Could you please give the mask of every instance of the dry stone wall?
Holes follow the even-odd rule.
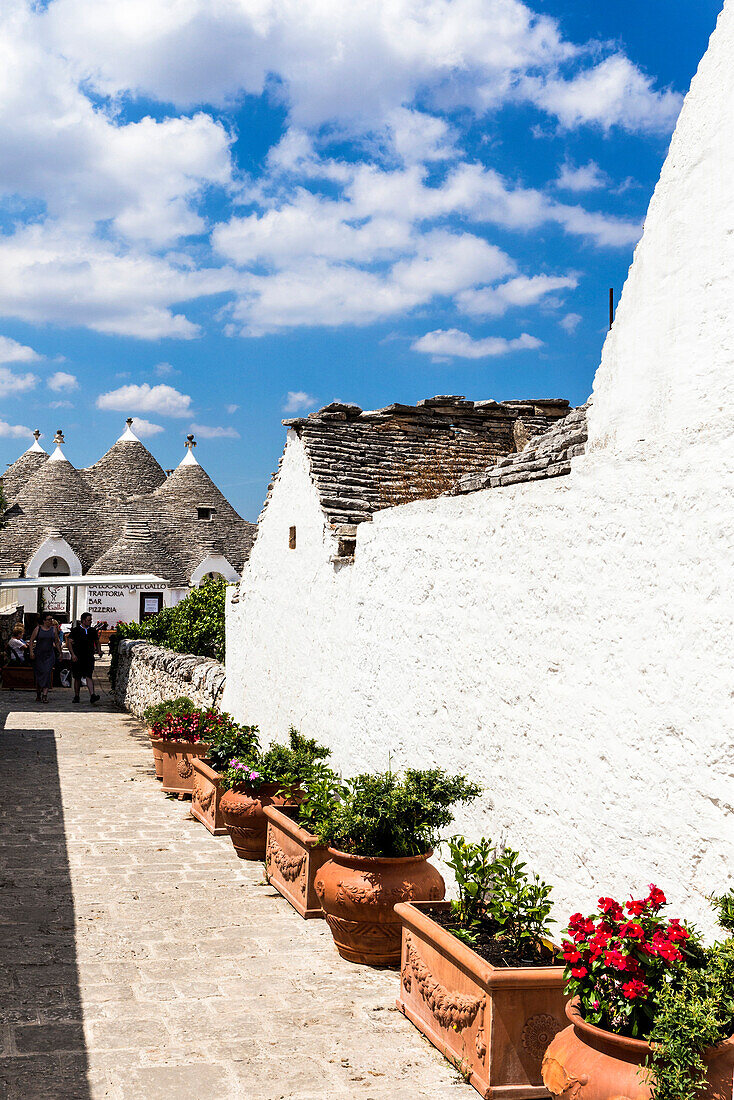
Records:
[[[148,706],[177,696],[187,696],[199,707],[206,708],[220,705],[225,684],[225,670],[223,665],[212,659],[178,653],[137,640],[122,640],[119,646],[116,673],[113,687],[116,703],[140,718]]]

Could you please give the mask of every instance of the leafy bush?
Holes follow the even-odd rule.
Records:
[[[454,818],[450,808],[457,803],[467,802],[479,796],[480,787],[460,775],[452,776],[440,769],[409,770],[401,777],[391,771],[359,775],[348,782],[345,796],[319,828],[319,842],[352,854],[377,857],[402,857],[423,854],[439,843],[441,829],[448,826]]]
[[[325,764],[316,762],[302,784],[303,798],[298,807],[298,824],[311,833],[317,835],[326,828],[327,824],[346,795],[348,788],[340,776]]]
[[[658,995],[654,1024],[649,1037],[653,1047],[652,1064],[652,1100],[692,1100],[706,1088],[706,1068],[702,1055],[707,1047],[715,1045],[734,1034],[734,935],[724,941],[704,950],[702,965],[684,967]],[[731,925],[733,896],[729,895],[710,898],[718,914],[719,922],[725,930],[732,931]]]
[[[482,839],[476,844],[468,842],[462,837],[455,837],[448,841],[450,856],[447,864],[454,870],[459,894],[458,900],[451,903],[451,915],[456,924],[450,931],[473,946],[482,932],[502,941],[509,952],[522,960],[541,956],[546,949],[543,942],[550,935],[551,888],[536,875],[531,879],[515,850],[505,848],[500,854],[489,839]]]
[[[600,912],[586,918],[579,912],[572,916],[567,931],[570,938],[563,943],[567,992],[580,998],[581,1015],[590,1023],[618,1034],[644,1039],[649,1035],[663,991],[687,964],[701,965],[703,953],[696,935],[676,919],[665,920],[659,915],[666,902],[664,893],[652,884],[645,899],[631,899],[623,906],[609,896],[598,899]]]
[[[220,716],[225,720],[220,723],[211,739],[211,747],[206,760],[215,771],[222,772],[228,767],[232,758],[243,758],[256,752],[259,744],[258,737],[259,731],[257,726],[245,726],[235,723],[227,713]]]
[[[144,712],[144,717],[150,727],[153,736],[166,740],[183,740],[193,742],[207,742],[213,744],[208,756],[210,760],[214,757],[223,763],[230,759],[225,754],[228,748],[235,745],[247,751],[253,743],[257,744],[257,729],[253,727],[243,727],[234,722],[229,714],[197,708],[189,698],[183,696],[149,706]]]
[[[223,662],[225,657],[225,605],[226,581],[213,579],[195,589],[173,608],[165,608],[155,615],[141,623],[121,623],[116,627],[118,640],[124,638],[143,639],[153,644],[191,655],[208,657]]]
[[[222,774],[220,783],[223,791],[242,786],[255,792],[267,784],[276,784],[280,793],[291,793],[308,781],[316,764],[330,755],[329,749],[300,734],[295,728],[291,727],[289,733],[289,743],[285,745],[276,742],[263,752],[256,743],[251,751],[239,758],[233,757]]]
[[[734,890],[720,896],[713,895],[708,898],[716,913],[719,925],[730,934],[734,935]]]

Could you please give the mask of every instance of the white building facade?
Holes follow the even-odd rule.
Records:
[[[600,894],[624,896],[655,882],[667,892],[675,911],[712,929],[706,896],[734,883],[734,311],[734,0],[727,0],[715,35],[687,97],[594,383],[585,453],[572,455],[568,476],[510,481],[487,476],[485,489],[385,509],[356,529],[353,565],[338,562],[308,453],[293,429],[241,585],[228,606],[226,709],[280,738],[291,723],[333,747],[335,764],[346,772],[437,764],[482,782],[484,795],[457,817],[456,831],[501,839],[521,850],[529,865],[555,886],[558,918],[593,905]]]

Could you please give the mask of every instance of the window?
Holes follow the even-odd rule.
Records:
[[[197,507],[197,519],[201,521],[213,521],[215,508],[209,507]]]
[[[289,549],[294,550],[296,549],[296,527],[292,525],[289,529]]]

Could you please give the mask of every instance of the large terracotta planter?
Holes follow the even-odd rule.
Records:
[[[191,811],[192,816],[199,821],[214,835],[225,835],[227,831],[219,804],[221,797],[219,773],[215,770],[202,758],[192,758],[192,764],[194,769]]]
[[[315,878],[318,871],[329,858],[328,848],[318,845],[318,838],[301,827],[286,811],[275,806],[267,806],[264,811],[268,820],[266,844],[266,872],[269,881],[288,901],[303,918],[323,918],[324,914],[315,887]]]
[[[167,793],[176,793],[181,795],[192,794],[194,771],[192,761],[197,757],[204,757],[208,754],[210,747],[209,743],[201,742],[175,741],[159,739],[152,739],[153,747],[159,749],[161,755],[163,790]]]
[[[396,903],[410,901],[436,901],[443,898],[445,891],[443,879],[437,869],[427,862],[432,852],[413,857],[389,858],[355,856],[329,847],[329,857],[316,876],[315,887],[339,954],[348,961],[376,966],[399,966],[401,954],[401,921],[394,909]]]
[[[522,1100],[549,1095],[542,1083],[541,1063],[549,1042],[563,1028],[565,999],[562,967],[498,968],[485,961],[476,952],[430,918],[430,909],[447,908],[449,903],[397,904],[396,913],[402,922],[401,984],[396,1006],[462,1073],[484,1098],[504,1097]]]
[[[159,745],[159,739],[155,738],[151,727],[148,727],[148,733],[151,743],[153,754],[154,765],[157,779],[162,781],[163,775],[162,753]]]
[[[543,1063],[543,1079],[553,1100],[650,1100],[651,1090],[644,1065],[652,1053],[647,1042],[619,1036],[588,1024],[580,1017],[576,999],[567,1006],[566,1013],[572,1024],[557,1035],[547,1050]],[[703,1055],[708,1067],[708,1088],[697,1095],[697,1100],[731,1100],[733,1094],[734,1056],[734,1036],[715,1048],[711,1048]]]
[[[243,788],[229,790],[222,795],[219,804],[223,820],[237,854],[241,858],[251,860],[265,860],[268,819],[265,815],[265,806],[282,806],[293,802],[293,798],[288,795],[276,795],[279,788],[277,784],[264,784],[256,793]]]

